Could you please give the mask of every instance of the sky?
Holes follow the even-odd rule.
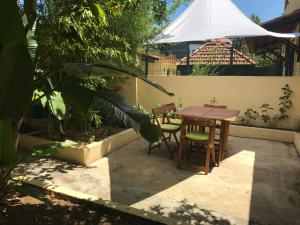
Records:
[[[250,15],[254,13],[260,17],[262,22],[264,22],[280,16],[283,14],[284,8],[284,0],[233,0],[233,1],[243,13],[249,17],[250,17]],[[181,6],[176,12],[176,13],[175,17],[181,14],[187,6]]]

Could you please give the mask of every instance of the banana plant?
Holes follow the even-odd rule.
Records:
[[[42,93],[39,89],[39,74],[36,70],[36,54],[37,44],[35,36],[36,24],[34,17],[20,16],[19,10],[16,1],[6,0],[0,0],[0,27],[1,31],[0,38],[0,200],[5,194],[4,190],[10,177],[10,172],[18,162],[18,156],[12,130],[12,121],[19,121],[20,126],[22,118],[33,104],[33,101],[41,100],[45,102],[45,97],[52,112],[60,121],[65,117],[64,103],[66,101],[72,102],[78,109],[83,111],[88,110],[93,101],[97,101],[102,104],[107,106],[120,118],[125,122],[130,124],[146,139],[151,142],[158,140],[160,136],[160,131],[159,127],[151,123],[149,116],[137,111],[118,95],[113,93],[87,90],[84,86],[63,84],[56,87],[52,86],[47,92]],[[159,85],[145,78],[142,73],[131,67],[130,68],[123,65],[117,65],[99,61],[98,63],[93,64],[71,63],[65,65],[60,69],[70,76],[87,75],[91,73],[100,75],[104,73],[124,73],[138,78],[169,95],[173,95]],[[49,73],[44,73],[42,77],[49,81]],[[34,95],[38,96],[32,100]],[[103,13],[100,9],[102,15],[103,17]]]
[[[18,120],[23,116],[26,111],[26,109],[31,100],[33,89],[33,75],[34,69],[28,49],[26,38],[26,33],[15,1],[3,0],[0,3],[0,27],[1,31],[0,38],[0,202],[6,194],[7,188],[7,184],[9,180],[11,171],[18,162],[18,156],[12,133],[12,120]]]
[[[63,120],[65,115],[65,102],[70,104],[83,113],[87,113],[93,103],[96,103],[104,106],[109,109],[122,121],[136,130],[143,137],[150,142],[157,142],[160,138],[160,128],[152,123],[149,115],[139,111],[128,103],[119,95],[115,93],[106,91],[94,91],[75,83],[61,84],[56,87],[54,91],[46,95],[42,90],[37,90],[34,92],[37,97],[34,101],[41,100],[43,107],[47,101],[52,114],[59,120]],[[99,62],[96,64],[72,63],[65,64],[63,70],[68,76],[76,76],[80,80],[83,76],[87,76],[90,74],[98,74],[99,76],[105,74],[112,73],[116,76],[120,73],[130,75],[138,78],[146,82],[161,91],[169,95],[174,95],[161,86],[145,78],[143,72],[132,66],[116,65],[112,63],[103,62]]]

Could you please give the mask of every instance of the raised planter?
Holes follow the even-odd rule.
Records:
[[[296,148],[298,154],[300,157],[300,133],[295,132],[294,137],[294,144]]]
[[[261,128],[244,126],[232,125],[230,125],[229,134],[229,135],[233,136],[251,138],[268,140],[277,141],[283,142],[294,143],[295,133],[294,131],[290,131],[274,129]],[[299,144],[300,146],[300,141]]]
[[[65,160],[77,163],[83,165],[87,165],[103,157],[125,145],[130,143],[139,138],[139,135],[132,129],[128,129],[108,137],[100,141],[84,145],[58,149],[58,152],[54,156]],[[19,148],[23,150],[32,150],[34,146],[43,144],[54,143],[55,141],[47,139],[34,136],[31,134],[25,134],[21,136],[19,142]]]

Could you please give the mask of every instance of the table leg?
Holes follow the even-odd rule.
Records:
[[[229,122],[227,121],[222,121],[221,127],[220,142],[220,149],[219,162],[223,160],[224,158],[224,156],[227,151],[228,142],[229,130]]]

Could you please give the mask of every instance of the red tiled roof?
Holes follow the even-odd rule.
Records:
[[[202,46],[200,47],[191,54],[190,57],[189,61],[190,65],[197,64],[203,64],[203,65],[207,64],[224,65],[229,65],[230,63],[231,49],[230,42],[227,40],[223,39],[221,40],[217,40],[206,43]],[[255,61],[246,55],[239,51],[235,49],[233,49],[233,64],[236,65],[251,65],[255,64]],[[179,64],[182,65],[186,65],[187,63],[187,58],[185,57],[180,60]]]
[[[176,60],[176,57],[172,55],[166,55],[158,53],[148,53],[147,56],[149,56],[157,60],[166,59]]]

